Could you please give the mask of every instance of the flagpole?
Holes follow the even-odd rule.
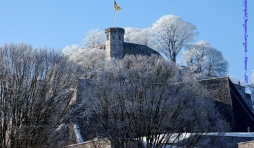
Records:
[[[114,1],[114,28],[115,26],[115,0]]]
[[[118,6],[115,0],[114,1],[114,26],[115,28],[116,20],[116,16],[115,11],[118,10],[122,10],[122,8]]]
[[[114,28],[115,26],[115,9],[114,11]]]

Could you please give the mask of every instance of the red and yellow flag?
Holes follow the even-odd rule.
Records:
[[[117,5],[116,1],[114,1],[114,10],[122,10],[122,8]]]

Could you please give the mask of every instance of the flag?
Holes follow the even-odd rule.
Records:
[[[114,10],[122,10],[122,8],[117,5],[116,1],[114,1]]]

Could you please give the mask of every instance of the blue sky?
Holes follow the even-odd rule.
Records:
[[[25,0],[0,0],[0,45],[7,43],[27,43],[37,47],[45,46],[49,47],[53,47],[58,50],[62,50],[65,46],[73,44],[80,44],[88,31],[92,29],[98,29],[103,30],[114,25],[113,8],[113,0],[53,0],[43,0],[39,1]],[[122,27],[145,28],[150,27],[157,20],[164,15],[172,14],[180,17],[184,20],[190,22],[196,26],[200,34],[195,38],[195,42],[202,40],[206,40],[213,46],[222,52],[225,58],[229,63],[229,74],[239,79],[244,79],[244,59],[245,55],[243,43],[244,41],[244,30],[243,26],[244,20],[243,1],[239,0],[150,0],[117,0],[118,5],[124,10],[116,12],[116,27]],[[248,33],[248,51],[246,56],[248,57],[247,72],[250,82],[250,76],[254,67],[254,0],[246,0],[248,8]]]

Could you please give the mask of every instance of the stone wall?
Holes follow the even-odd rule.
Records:
[[[249,140],[254,140],[254,137],[244,137],[228,136],[202,136],[199,140],[196,146],[196,147],[201,148],[205,147],[214,148],[237,148],[237,144],[238,146],[240,142],[251,141]],[[209,142],[210,143],[206,143],[208,140]],[[206,144],[204,144],[205,142]]]
[[[226,76],[225,78],[218,78],[205,80],[201,80],[200,83],[207,89],[215,103],[216,107],[224,119],[230,124],[231,128],[232,131],[236,131],[235,123],[234,122],[233,109],[231,97],[230,92],[229,84],[229,80]]]
[[[213,99],[218,110],[222,116],[231,126],[231,131],[236,132],[245,132],[254,131],[254,115],[245,100],[241,93],[243,94],[243,88],[241,88],[240,92],[230,80],[229,78],[225,77],[223,78],[218,78],[205,80],[201,80],[200,83],[207,89],[210,94],[212,99]]]
[[[82,143],[70,145],[65,147],[66,148],[111,148],[110,143],[106,138],[102,139],[95,138],[93,139]]]
[[[238,143],[238,148],[254,148],[254,141],[246,141],[248,142],[244,142]]]
[[[123,52],[124,56],[127,55],[136,55],[151,56],[152,54],[161,55],[158,52],[144,45],[137,44],[131,43],[126,43],[125,41],[124,46],[124,50]]]

